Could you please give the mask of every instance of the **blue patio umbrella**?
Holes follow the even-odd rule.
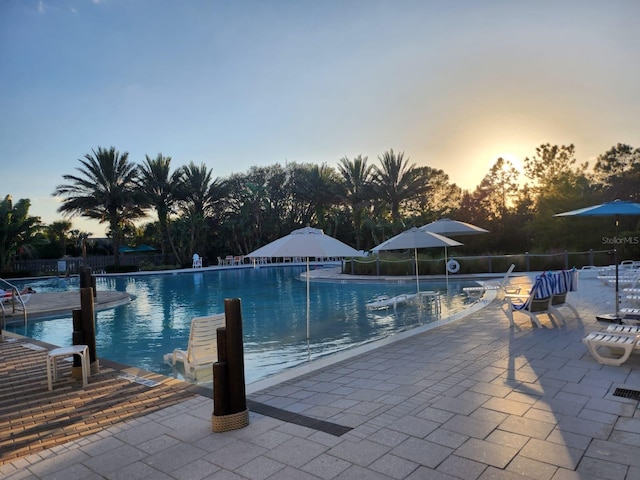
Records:
[[[640,215],[640,203],[628,201],[616,200],[610,202],[561,213],[554,215],[555,217],[572,216],[611,216],[615,217],[616,236],[618,231],[619,219],[621,215]],[[614,314],[605,314],[595,317],[599,320],[615,321],[621,323],[619,307],[619,268],[617,254],[617,250],[614,243],[614,258],[616,282],[615,283],[615,301],[616,309]]]

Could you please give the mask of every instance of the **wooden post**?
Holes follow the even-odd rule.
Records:
[[[218,362],[213,364],[213,373],[214,385],[213,392],[214,408],[213,415],[218,416],[229,415],[228,370],[226,348],[226,327],[217,328],[217,346]]]
[[[228,389],[225,387],[228,382],[228,373],[227,362],[223,361],[218,361],[213,364],[214,387],[213,392],[214,408],[213,415],[218,417],[222,416],[229,415],[229,408]]]
[[[226,327],[221,327],[216,329],[217,349],[218,361],[227,361],[227,344],[226,331]]]
[[[84,337],[84,343],[88,346],[91,365],[91,373],[99,373],[99,363],[96,350],[95,325],[95,320],[93,294],[93,289],[90,287],[80,288],[81,300],[81,316],[82,330]]]
[[[226,331],[226,350],[228,370],[229,404],[231,414],[241,412],[246,410],[246,397],[245,388],[244,365],[242,322],[240,299],[225,299]]]
[[[84,288],[91,287],[91,276],[92,272],[91,267],[81,267],[79,276],[80,282],[80,288]]]
[[[242,428],[249,424],[249,414],[246,403],[242,325],[240,299],[225,299],[225,328],[217,328],[218,362],[213,364],[214,384],[214,411],[212,417],[212,431],[217,432],[222,432]]]

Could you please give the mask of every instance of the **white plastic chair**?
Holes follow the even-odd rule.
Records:
[[[184,364],[185,375],[192,377],[196,377],[196,370],[210,366],[217,361],[217,329],[225,325],[225,314],[218,314],[210,316],[192,318],[187,350],[176,349],[171,353],[164,355],[164,361],[173,366],[180,362]]]
[[[69,357],[73,355],[78,355],[81,360],[83,386],[87,385],[90,374],[90,362],[88,346],[86,345],[74,345],[70,346],[52,349],[47,352],[47,370],[48,390],[51,391],[53,386],[53,382],[57,381],[57,359],[62,358]]]
[[[508,285],[510,276],[515,268],[515,264],[511,264],[509,268],[502,279],[499,283],[493,282],[488,282],[484,283],[480,286],[464,287],[463,290],[469,297],[478,297],[488,290],[502,290],[506,293],[514,294],[519,293],[519,287],[511,287]]]

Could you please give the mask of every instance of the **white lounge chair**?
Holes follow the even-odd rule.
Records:
[[[573,291],[577,291],[578,285],[578,272],[575,268],[570,270],[564,270],[557,272],[551,272],[548,275],[552,282],[552,287],[551,308],[552,312],[564,320],[562,313],[557,308],[564,307],[569,308],[574,314],[576,318],[579,318],[579,314],[576,308],[566,300],[569,292]]]
[[[391,307],[396,308],[401,305],[415,298],[419,294],[402,294],[392,297],[385,296],[385,295],[377,297],[371,301],[365,304],[366,308],[370,310],[375,310],[388,309]]]
[[[627,320],[640,321],[640,308],[621,308],[620,311],[623,317],[623,319]]]
[[[487,290],[502,290],[506,293],[519,293],[519,287],[508,287],[509,279],[511,274],[515,268],[515,264],[511,264],[511,265],[500,282],[486,282],[479,286],[468,287],[464,287],[463,290],[470,297],[478,297],[482,295]]]
[[[632,304],[636,305],[636,306],[640,307],[640,288],[635,287],[637,288],[625,288],[624,287],[623,292],[625,295],[625,300]]]
[[[551,306],[552,292],[552,287],[549,279],[543,274],[536,277],[534,284],[529,293],[525,296],[521,294],[505,294],[503,304],[507,306],[505,310],[511,326],[514,326],[513,316],[513,312],[518,311],[528,315],[532,322],[538,327],[543,327],[536,315],[543,314],[547,314],[552,322],[554,314],[564,321],[561,315]]]
[[[636,325],[622,325],[612,324],[607,327],[607,332],[627,334],[634,335],[640,334],[640,326]]]
[[[630,335],[622,333],[607,332],[593,332],[584,337],[582,341],[587,347],[594,358],[599,364],[618,366],[625,362],[638,346],[638,342],[640,335]],[[603,356],[600,350],[601,347],[605,347],[613,353],[621,352],[619,356],[615,357]]]
[[[630,288],[634,288],[640,281],[640,272],[633,272],[631,273],[619,273],[618,278],[614,275],[599,275],[597,278],[604,284],[610,286],[615,286],[617,281],[618,287]]]
[[[14,295],[9,294],[3,295],[0,300],[4,305],[14,303],[17,305],[26,305],[29,301],[31,297],[32,293],[25,293],[21,294],[17,292],[14,292]]]
[[[193,256],[192,268],[202,268],[202,258],[196,253],[194,253]]]
[[[580,272],[580,277],[583,278],[595,278],[599,275],[600,267],[597,267],[589,265],[586,265],[581,267]]]
[[[191,324],[190,332],[187,350],[176,349],[171,353],[164,355],[164,361],[173,366],[180,362],[184,364],[185,375],[193,378],[197,378],[197,371],[203,368],[212,366],[217,360],[217,329],[225,325],[225,314],[218,314],[210,316],[193,318]]]

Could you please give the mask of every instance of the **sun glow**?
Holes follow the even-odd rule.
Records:
[[[496,160],[499,158],[503,158],[504,160],[508,162],[521,174],[524,170],[523,163],[521,159],[516,155],[511,153],[504,152],[495,156],[490,165],[494,165]]]

